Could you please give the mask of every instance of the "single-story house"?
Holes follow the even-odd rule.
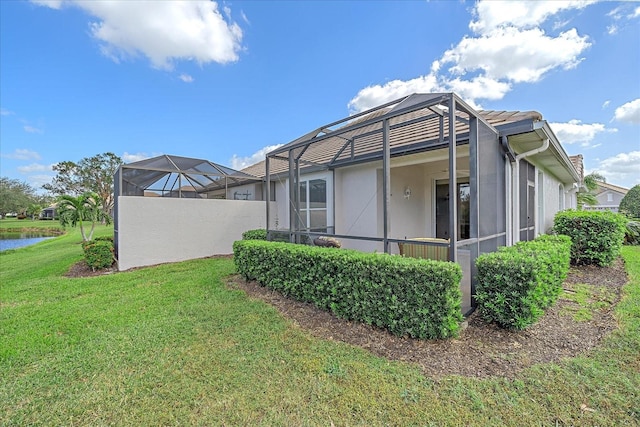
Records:
[[[604,182],[597,181],[597,188],[594,193],[598,203],[595,205],[587,205],[583,206],[583,210],[596,210],[600,211],[605,210],[609,210],[614,212],[618,212],[620,203],[629,190],[626,188]]]
[[[42,210],[39,215],[39,219],[44,220],[52,220],[57,219],[57,203],[54,204],[49,206],[43,209]]]
[[[264,179],[227,189],[249,200],[274,200],[266,208],[266,222],[270,236],[285,237],[294,242],[316,235],[330,235],[341,240],[343,247],[398,255],[403,245],[444,247],[449,260],[460,263],[463,268],[463,308],[473,306],[475,260],[478,255],[524,240],[529,240],[551,228],[556,211],[576,207],[576,193],[581,183],[578,172],[547,121],[536,111],[477,111],[454,93],[428,93],[411,95],[322,126],[267,154],[266,159],[240,172]],[[422,237],[420,242],[410,240]]]

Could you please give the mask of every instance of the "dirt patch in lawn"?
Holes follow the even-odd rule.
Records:
[[[554,362],[583,353],[594,347],[618,325],[612,312],[620,298],[621,290],[627,279],[623,261],[619,258],[611,267],[578,266],[572,268],[564,285],[565,291],[559,301],[547,311],[540,321],[523,331],[508,331],[483,322],[475,312],[468,318],[458,338],[445,340],[419,340],[394,336],[382,329],[338,318],[309,304],[289,299],[254,282],[246,281],[237,275],[229,278],[228,287],[244,290],[250,297],[262,300],[272,305],[284,316],[316,337],[343,342],[361,347],[379,356],[394,360],[407,361],[420,365],[426,375],[436,378],[453,374],[472,377],[487,377],[492,376],[513,377],[524,368],[540,363]]]

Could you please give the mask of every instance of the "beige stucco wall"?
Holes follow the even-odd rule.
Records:
[[[254,201],[136,197],[120,197],[118,199],[118,223],[115,225],[118,233],[118,265],[120,270],[125,270],[135,267],[200,258],[213,255],[232,253],[233,242],[240,239],[243,231],[266,227],[266,211],[264,202]]]

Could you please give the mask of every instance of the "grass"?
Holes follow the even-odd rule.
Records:
[[[600,310],[607,309],[615,302],[615,294],[609,290],[604,286],[594,286],[579,283],[572,286],[571,292],[566,290],[563,293],[563,298],[572,302],[576,305],[564,307],[563,311],[571,315],[574,320],[579,321],[587,321],[593,319],[593,313]]]
[[[63,273],[82,256],[79,231],[73,229],[66,235],[0,255],[0,425],[379,425],[640,425],[640,247],[624,247],[623,254],[631,279],[616,310],[620,328],[591,353],[556,364],[539,365],[523,372],[517,379],[474,379],[452,376],[437,381],[424,376],[416,366],[375,357],[364,350],[341,343],[314,338],[280,316],[272,307],[225,286],[225,277],[235,271],[229,259],[203,259],[159,266],[92,278],[65,278]],[[97,235],[113,233],[112,227],[99,227]]]

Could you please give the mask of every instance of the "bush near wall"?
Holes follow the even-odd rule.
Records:
[[[114,248],[113,241],[108,239],[97,239],[91,241],[83,242],[83,248],[85,261],[93,270],[107,268],[113,264],[114,260]]]
[[[322,309],[331,311],[339,317],[385,328],[395,335],[431,339],[457,336],[462,319],[460,282],[462,275],[460,266],[455,263],[413,259],[348,250],[252,240],[234,242],[234,260],[239,272],[245,279],[258,281],[262,285],[298,300],[312,303]]]
[[[572,242],[571,251],[571,263],[579,265],[588,264],[595,264],[601,266],[609,265],[618,257],[624,240],[626,228],[626,220],[622,215],[608,211],[587,211],[566,210],[557,213],[554,219],[554,229],[556,233],[569,236]]]
[[[255,230],[251,230],[245,231],[242,235],[242,239],[245,240],[267,240],[267,230],[265,229],[253,229]]]
[[[567,276],[569,268],[571,240],[566,236],[548,236],[544,235],[530,242],[521,242],[511,247],[500,248],[497,252],[481,255],[476,259],[477,274],[476,297],[479,313],[485,320],[495,323],[504,328],[521,330],[534,323],[543,315],[544,310],[556,302],[562,291],[562,285]]]

